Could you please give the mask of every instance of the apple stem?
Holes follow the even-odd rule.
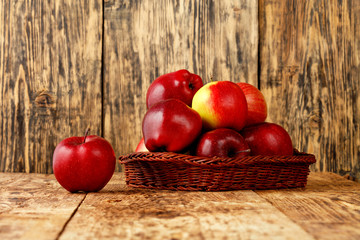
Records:
[[[189,83],[189,87],[191,90],[195,88],[194,87],[192,83]]]
[[[87,137],[90,130],[90,127],[88,127],[85,133],[84,139],[83,143],[85,143]]]
[[[211,73],[210,78],[210,82],[213,82],[213,75]]]
[[[251,149],[245,149],[247,150],[242,150],[235,153],[240,153],[251,152]]]

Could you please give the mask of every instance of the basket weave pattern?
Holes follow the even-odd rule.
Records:
[[[309,173],[309,165],[316,162],[314,155],[298,152],[296,149],[293,156],[250,156],[239,158],[206,158],[166,152],[152,152],[134,153],[122,156],[119,159],[120,163],[125,165],[126,184],[132,187],[177,190],[210,191],[238,190],[243,189],[273,189],[288,188],[305,187],[307,182],[307,177]]]

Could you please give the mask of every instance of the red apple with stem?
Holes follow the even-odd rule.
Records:
[[[235,83],[228,81],[214,81],[216,82],[211,82],[205,85],[197,91],[193,98],[192,107],[195,110],[199,113],[202,119],[204,128],[210,130],[220,128],[230,128],[239,131],[245,126],[247,115],[247,104],[245,96],[240,87]]]
[[[162,75],[153,81],[147,91],[146,100],[146,104],[148,109],[153,105],[159,102],[164,100],[173,98],[178,99],[182,101],[186,104],[191,107],[192,99],[194,95],[203,85],[201,77],[186,70],[180,70]]]
[[[240,133],[248,144],[251,150],[251,155],[282,155],[286,156],[289,155],[293,155],[293,146],[291,138],[286,130],[281,126],[277,124],[273,123],[264,122],[244,128]]]
[[[202,123],[201,118],[198,113],[183,102],[177,99],[169,99],[160,102],[152,106],[146,113],[143,119],[142,128],[146,148],[151,151],[183,152],[200,134],[202,127]]]
[[[250,154],[250,149],[248,145],[242,136],[237,132],[235,130],[223,128],[219,128],[205,133],[201,136],[196,148],[196,155],[203,157],[216,157],[214,156],[221,157],[237,157],[246,156]]]
[[[248,109],[248,113],[246,121],[246,126],[249,126],[254,124],[263,122],[266,120],[267,116],[267,105],[264,97],[262,93],[259,89],[252,85],[248,83],[240,82],[242,83],[236,83],[239,85],[243,92],[245,96],[247,103]]]
[[[95,135],[88,135],[89,129],[87,129],[85,136],[79,137],[70,137],[63,140],[57,145],[53,154],[53,171],[56,178],[60,185],[70,192],[76,192],[80,191],[89,192],[95,192],[101,190],[109,181],[114,173],[116,161],[114,150],[109,142],[103,138]]]

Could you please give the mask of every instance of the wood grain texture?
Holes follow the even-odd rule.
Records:
[[[0,239],[36,239],[40,240],[45,239],[56,239],[61,232],[66,223],[85,197],[85,194],[72,194],[63,189],[56,181],[53,175],[13,173],[0,173]]]
[[[266,199],[273,205],[288,216],[292,220],[317,239],[360,239],[360,184],[353,182],[333,173],[316,174],[312,173],[309,177],[308,186],[303,191],[293,190],[295,189],[287,190],[256,191],[260,196]]]
[[[295,146],[300,150],[315,154],[318,161],[311,170],[322,171],[328,171],[360,177],[360,92],[360,2],[348,0],[340,1],[323,1],[319,0],[303,1],[285,1],[277,0],[269,1],[259,0],[260,49],[260,86],[268,103],[269,111],[268,121],[280,123],[290,132]]]
[[[115,149],[117,155],[133,152],[141,137],[141,122],[146,110],[145,98],[147,89],[152,81],[163,74],[184,68],[201,76],[205,83],[210,81],[210,75],[216,80],[246,81],[257,85],[257,45],[258,41],[257,2],[248,0],[232,1],[147,1],[105,1],[104,10],[104,117],[105,130],[104,136],[110,140]]]
[[[0,173],[0,236],[1,240],[16,239],[217,239],[358,239],[360,235],[360,184],[333,173],[310,173],[306,188],[252,191],[247,190],[215,192],[185,191],[172,191],[131,188],[125,185],[124,173],[116,173],[104,189],[95,193],[80,193],[72,194],[60,187],[53,175],[10,173]]]
[[[334,1],[312,0],[308,1],[250,0],[205,1],[191,0],[182,1],[164,0],[159,1],[93,0],[86,3],[66,0],[56,1],[22,0],[14,2],[4,1],[0,3],[0,105],[1,109],[0,126],[0,171],[11,172],[35,172],[50,173],[52,169],[52,153],[58,142],[68,136],[82,135],[86,127],[91,125],[93,134],[102,135],[110,141],[117,155],[133,152],[141,136],[141,122],[146,110],[145,103],[146,90],[154,79],[162,74],[184,68],[202,76],[206,84],[212,76],[214,80],[245,81],[259,86],[268,102],[269,121],[280,123],[291,133],[296,149],[316,154],[317,164],[312,167],[312,171],[329,171],[360,179],[360,80],[360,2],[353,0]]]
[[[252,191],[204,192],[162,191],[129,188],[124,183],[124,175],[117,173],[106,187],[100,193],[89,193],[59,239],[76,239],[80,236],[85,239],[265,239],[315,239],[290,220],[282,213]]]
[[[93,134],[101,134],[101,73],[102,27],[102,0],[93,0],[86,3],[75,1],[37,1],[23,0],[14,2],[3,0],[0,4],[0,104],[1,111],[0,126],[0,171],[13,172],[35,172],[48,173],[52,172],[52,154],[57,144],[64,138],[75,135],[83,135],[87,126],[91,125]]]

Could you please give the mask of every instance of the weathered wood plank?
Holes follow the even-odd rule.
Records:
[[[48,173],[52,172],[52,152],[59,141],[66,137],[83,134],[87,126],[91,125],[93,134],[101,134],[101,66],[102,44],[102,0],[92,0],[86,3],[79,1],[40,1],[23,0],[15,2],[4,1],[0,3],[0,109],[1,114],[0,121],[0,171],[13,172],[35,172]]]
[[[201,76],[208,83],[211,75],[216,80],[246,81],[257,85],[257,49],[258,40],[257,1],[242,0],[238,1],[198,1],[194,0],[180,1],[147,1],[105,1],[104,22],[104,118],[105,130],[104,135],[113,145],[117,155],[133,152],[141,137],[141,122],[146,110],[145,98],[147,89],[152,81],[157,77],[163,74],[184,68]]]
[[[62,235],[59,239],[75,239],[79,237],[86,239],[172,239],[265,239],[313,239],[308,233],[295,224],[282,213],[252,191],[201,192],[162,191],[130,188],[125,185],[123,173],[117,173],[106,187],[100,193],[89,193]]]
[[[0,173],[0,239],[6,239],[76,239],[190,239],[339,239],[358,239],[360,231],[360,184],[331,173],[310,173],[307,188],[258,191],[198,192],[164,191],[131,188],[126,186],[123,173],[116,173],[106,187],[98,193],[80,194],[72,194],[63,189],[56,181],[53,175],[11,173]]]
[[[334,172],[342,174],[351,174],[360,178],[359,154],[360,150],[360,80],[360,2],[348,0],[340,1],[323,1],[319,0],[303,1],[287,1],[277,0],[269,1],[259,0],[260,49],[260,73],[261,89],[268,103],[269,111],[269,121],[277,122],[283,125],[290,133],[297,148],[303,151],[314,153],[318,160],[313,170]]]
[[[73,194],[69,193],[58,184],[53,175],[28,174],[18,173],[0,173],[0,237],[2,240],[13,239],[56,239],[61,232],[65,224],[84,198],[86,194]]]
[[[346,179],[333,173],[325,173],[321,174],[311,173],[309,177],[308,186],[302,191],[294,189],[285,190],[257,191],[257,193],[268,201],[282,212],[294,222],[300,226],[317,239],[360,239],[360,184]]]

